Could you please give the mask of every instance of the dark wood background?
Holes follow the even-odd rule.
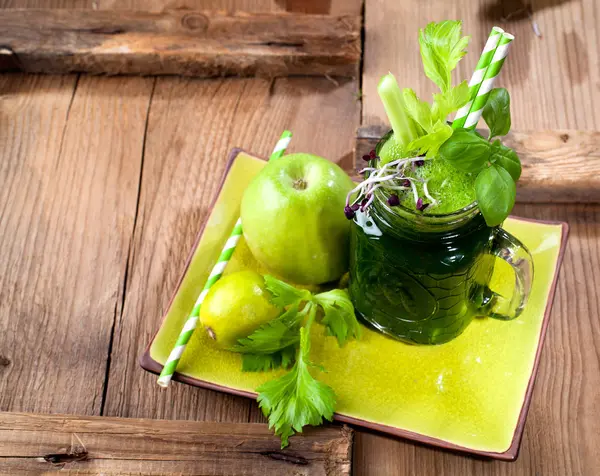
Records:
[[[517,36],[499,82],[511,90],[515,130],[567,129],[600,130],[599,42],[600,6],[596,0],[539,0],[532,2],[533,16],[543,36],[537,37],[520,1],[365,0],[365,54],[361,78],[200,79],[136,77],[55,76],[6,74],[0,77],[0,410],[7,411],[231,422],[263,422],[255,401],[177,384],[161,391],[153,376],[141,370],[136,360],[157,328],[224,169],[228,151],[236,145],[266,157],[284,127],[295,131],[290,151],[308,151],[328,157],[351,170],[356,127],[362,124],[381,124],[382,112],[375,90],[377,77],[391,69],[403,85],[412,86],[422,95],[432,90],[422,74],[416,41],[417,28],[432,20],[462,17],[475,45],[459,72],[468,78],[491,26],[496,23]],[[534,218],[568,221],[571,231],[519,460],[514,464],[476,459],[357,430],[354,451],[354,475],[534,475],[597,474],[600,458],[600,206],[596,204],[519,204],[514,214]],[[361,0],[111,0],[0,0],[0,7],[116,9],[212,8],[361,15]]]

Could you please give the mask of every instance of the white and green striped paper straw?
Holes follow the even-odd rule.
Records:
[[[162,387],[168,387],[182,355],[193,333],[197,326],[201,305],[210,289],[221,277],[243,233],[241,220],[239,217],[221,253],[208,278],[206,283],[181,331],[179,336],[162,370],[157,383]],[[269,160],[275,160],[280,158],[285,152],[290,142],[292,134],[289,130],[283,132],[272,153]]]
[[[484,108],[488,100],[490,92],[493,88],[495,80],[499,74],[507,55],[510,44],[515,37],[509,33],[503,32],[499,40],[498,45],[495,50],[491,61],[484,74],[478,91],[471,105],[470,110],[462,127],[469,129],[474,129],[479,121],[481,117]]]
[[[470,100],[467,104],[458,110],[456,114],[452,125],[455,129],[464,127],[468,115],[474,100],[476,98],[487,69],[491,62],[504,30],[498,27],[493,27],[479,59],[474,72],[468,84]]]

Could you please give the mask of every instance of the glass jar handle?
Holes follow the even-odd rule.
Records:
[[[517,318],[522,312],[527,302],[530,293],[534,273],[532,256],[526,247],[516,238],[501,228],[495,228],[493,236],[491,255],[504,260],[512,267],[515,273],[515,283],[513,295],[509,298],[490,290],[483,308],[488,317],[504,320],[511,320]]]

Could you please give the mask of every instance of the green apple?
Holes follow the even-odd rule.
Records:
[[[296,284],[320,284],[338,279],[348,268],[348,250],[350,223],[344,215],[344,206],[347,193],[353,188],[353,183],[347,174],[337,165],[321,157],[303,153],[288,155],[267,164],[251,182],[245,192],[241,204],[241,216],[245,239],[254,257],[265,265],[269,270],[283,279]]]

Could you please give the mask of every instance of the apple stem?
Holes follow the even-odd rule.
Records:
[[[306,181],[300,178],[295,181],[294,181],[293,185],[294,189],[299,190],[305,190],[307,186],[307,185]]]

